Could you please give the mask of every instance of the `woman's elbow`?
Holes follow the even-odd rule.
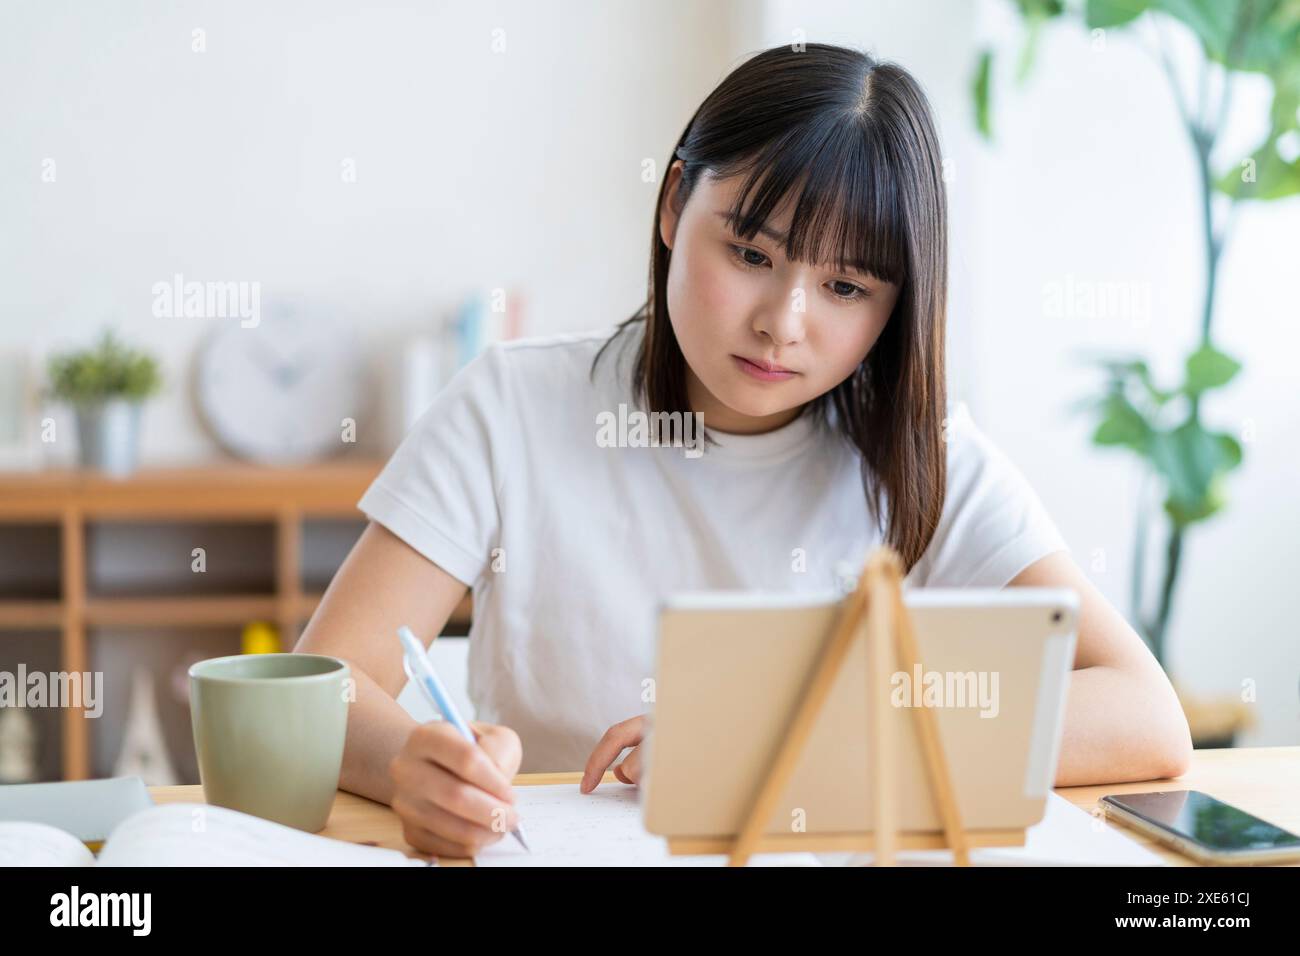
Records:
[[[1178,778],[1189,771],[1191,764],[1193,748],[1188,722],[1180,704],[1175,696],[1174,710],[1166,731],[1162,734],[1156,762],[1160,778]]]

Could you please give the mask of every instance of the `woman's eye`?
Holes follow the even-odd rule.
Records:
[[[841,280],[835,280],[831,284],[833,294],[838,298],[848,301],[853,301],[867,295],[866,290],[854,284]]]
[[[733,255],[742,265],[752,268],[758,268],[765,264],[767,257],[763,254],[751,248],[733,245],[731,247]],[[757,261],[746,257],[750,255],[757,257]]]
[[[730,244],[730,248],[733,256],[742,267],[753,269],[761,268],[768,263],[768,256],[752,248],[738,245]],[[843,302],[855,302],[870,295],[867,290],[853,283],[842,280],[834,280],[829,284],[834,297]]]

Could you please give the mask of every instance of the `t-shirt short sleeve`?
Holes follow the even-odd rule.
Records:
[[[946,500],[936,532],[910,577],[922,587],[1003,587],[1025,568],[1047,554],[1069,549],[1029,481],[1003,452],[983,433],[962,407],[950,431]]]
[[[506,472],[510,422],[504,352],[493,344],[456,373],[414,425],[358,503],[359,509],[461,582],[472,586],[488,565],[500,528],[499,494]]]

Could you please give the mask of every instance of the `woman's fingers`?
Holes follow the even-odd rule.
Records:
[[[607,730],[594,749],[586,765],[580,787],[580,792],[587,793],[594,789],[606,771],[624,749],[638,745],[641,741],[644,731],[644,716],[637,716],[614,725]]]
[[[622,762],[613,768],[616,778],[626,784],[638,784],[641,777],[641,757],[642,751],[639,744],[628,755]]]
[[[506,832],[518,822],[518,815],[513,805],[455,776],[443,768],[427,761],[417,761],[398,768],[400,793],[406,798],[407,805],[416,813],[417,821],[430,825],[420,814],[421,809],[437,808],[481,828]]]
[[[522,757],[522,746],[518,734],[510,727],[477,722],[470,722],[471,729],[475,732],[480,747],[489,755],[508,781],[513,779],[518,772]]]
[[[472,858],[485,847],[502,838],[507,830],[497,831],[476,826],[440,808],[430,805],[412,806],[404,804],[402,816],[404,837],[411,846],[423,852],[441,857]]]
[[[468,743],[449,723],[434,721],[417,728],[412,734],[411,745],[415,755],[424,759],[410,762],[405,768],[406,772],[420,777],[415,783],[422,786],[438,786],[438,792],[458,801],[468,809],[489,805],[514,805],[514,794],[509,780],[491,756],[477,744]]]

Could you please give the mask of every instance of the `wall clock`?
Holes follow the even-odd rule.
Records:
[[[202,417],[218,442],[233,454],[262,464],[294,464],[317,460],[349,449],[345,420],[362,421],[366,396],[362,361],[352,332],[340,323],[282,305],[272,309],[255,326],[245,327],[237,322],[222,325],[202,344],[196,361],[195,395]]]

